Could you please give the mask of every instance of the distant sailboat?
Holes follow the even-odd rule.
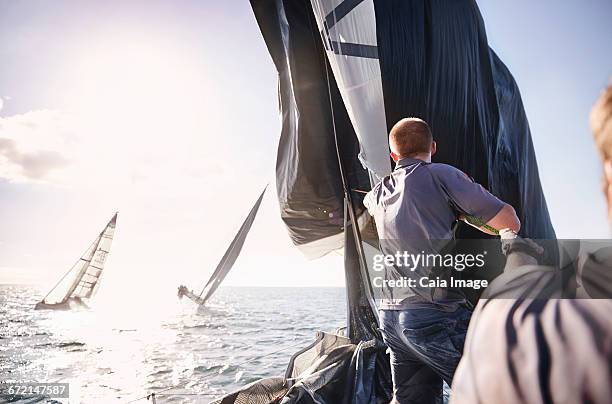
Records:
[[[91,298],[97,292],[105,262],[111,246],[116,225],[117,213],[115,214],[97,237],[80,258],[39,303],[36,304],[35,309],[38,310],[44,309],[67,310],[73,308],[87,308],[85,301]]]
[[[218,288],[225,277],[229,272],[237,259],[239,255],[252,225],[254,221],[267,187],[267,185],[262,192],[229,246],[214,272],[203,288],[199,295],[190,290],[185,286],[181,285],[178,289],[178,298],[186,296],[200,306],[203,306]]]

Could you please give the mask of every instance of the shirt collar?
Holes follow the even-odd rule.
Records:
[[[395,169],[407,167],[413,165],[417,163],[424,163],[424,161],[419,159],[408,157],[399,160],[396,164]]]

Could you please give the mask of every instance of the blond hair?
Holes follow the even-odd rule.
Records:
[[[602,94],[594,105],[590,115],[590,124],[595,142],[599,152],[603,160],[609,160],[612,156],[612,83]]]

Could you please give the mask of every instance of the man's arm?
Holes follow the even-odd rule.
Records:
[[[508,204],[504,204],[503,208],[490,220],[486,224],[496,230],[509,229],[516,233],[520,231],[521,224],[516,214],[515,210],[512,206]]]
[[[505,229],[511,230],[515,233],[519,232],[521,224],[513,207],[508,204],[504,204],[500,211],[489,221],[485,222],[476,217],[461,215],[459,219],[487,234],[494,235],[499,235],[499,231]]]
[[[520,222],[513,207],[501,201],[458,169],[447,165],[435,165],[433,174],[437,178],[454,207],[461,213],[459,219],[488,234],[497,235],[500,229],[509,229],[517,233],[520,229]]]

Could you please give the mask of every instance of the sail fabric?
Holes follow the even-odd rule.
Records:
[[[256,216],[267,188],[266,186],[250,211],[219,263],[215,270],[205,285],[198,298],[199,304],[202,305],[212,296],[231,269],[239,256],[248,234],[251,228]]]
[[[98,243],[96,248],[83,275],[70,296],[90,299],[95,293],[99,285],[99,281],[113,240],[116,224],[117,215],[115,214],[102,233],[100,234]]]
[[[99,282],[112,241],[116,225],[117,215],[116,213],[103,230],[92,243],[73,266],[46,296],[42,301],[47,304],[60,304],[65,303],[70,297],[90,298],[94,295],[99,285]]]
[[[488,45],[484,24],[474,0],[294,0],[251,0],[253,10],[279,75],[279,93],[282,127],[277,159],[277,190],[283,219],[295,244],[313,258],[342,246],[342,186],[334,140],[337,135],[340,155],[351,188],[366,189],[390,168],[386,133],[402,117],[417,116],[429,122],[439,147],[434,161],[453,165],[465,172],[496,195],[514,206],[522,223],[521,236],[551,240],[555,236],[541,185],[531,135],[518,88],[511,74]]]
[[[345,105],[360,145],[359,160],[368,169],[374,183],[390,173],[391,167],[387,142],[387,133],[380,65],[379,66],[374,5],[372,1],[311,0],[312,6],[328,59]]]
[[[47,295],[43,300],[44,303],[49,304],[60,304],[65,302],[70,296],[72,287],[78,283],[78,277],[87,267],[94,253],[100,237],[98,236],[82,255],[79,259],[68,272]]]
[[[381,379],[381,375],[389,374],[389,359],[384,353],[386,347],[378,345],[373,341],[354,343],[349,339],[341,335],[319,332],[315,342],[310,346],[298,352],[292,357],[284,378],[272,377],[256,381],[235,392],[214,401],[210,404],[275,403],[291,404],[306,403],[328,403],[333,404],[376,403],[389,402],[392,397],[390,380]]]
[[[522,224],[520,235],[531,238],[554,239],[555,235],[540,182],[537,163],[528,123],[518,87],[509,70],[488,45],[483,19],[474,0],[447,1],[399,0],[374,1],[379,61],[381,70],[387,126],[389,128],[403,117],[412,116],[420,117],[429,123],[438,146],[434,161],[453,165],[465,172],[500,198],[514,207]]]
[[[331,68],[328,63],[310,1],[251,0],[252,8],[279,76],[279,104],[282,126],[276,162],[277,192],[282,218],[294,243],[310,258],[316,258],[343,247],[344,203],[344,192],[338,160],[338,153],[342,162],[349,188],[365,189],[370,186],[369,174],[358,159],[360,146]],[[362,206],[357,206],[359,216],[364,210]],[[338,150],[335,141],[335,134],[338,140]]]

